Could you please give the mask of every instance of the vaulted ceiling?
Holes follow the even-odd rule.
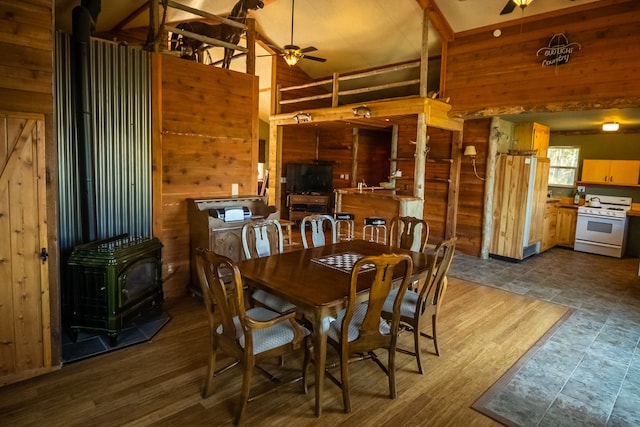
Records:
[[[436,5],[453,35],[482,28],[497,29],[505,22],[595,2],[600,0],[535,0],[524,10],[517,8],[510,14],[499,15],[507,0],[295,0],[293,34],[292,29],[292,0],[264,0],[264,8],[249,13],[255,18],[260,37],[270,43],[281,47],[292,42],[301,47],[313,46],[318,49],[310,55],[326,58],[324,63],[303,59],[297,65],[313,78],[330,77],[334,72],[347,73],[419,58],[421,49],[423,6]],[[104,0],[97,24],[97,32],[106,33],[116,28],[145,30],[149,23],[147,7],[149,0]],[[227,15],[237,0],[175,0],[185,5],[217,15]],[[80,0],[55,0],[56,28],[71,32],[71,13],[74,7],[80,4]],[[572,129],[597,119],[587,117],[589,113],[581,113],[584,120],[580,121],[574,114],[548,116],[545,121],[555,121],[555,128]],[[270,83],[271,64],[269,56],[258,56],[257,61],[257,73],[260,77],[260,90],[267,93]],[[166,23],[172,24],[200,17],[172,8],[167,8]],[[429,56],[440,55],[441,39],[433,24],[429,33]],[[261,117],[268,116],[268,100],[261,107]],[[268,50],[258,48],[257,55],[269,55]],[[640,124],[640,113],[628,111],[634,117]],[[245,65],[236,63],[232,68],[243,69]],[[223,49],[212,49],[213,54],[220,54]],[[600,121],[605,112],[597,112]]]

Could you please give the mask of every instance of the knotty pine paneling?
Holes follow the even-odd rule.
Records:
[[[601,7],[590,6],[570,15],[557,16],[546,14],[509,27],[503,27],[501,38],[494,38],[489,31],[474,31],[460,34],[448,46],[445,87],[447,96],[451,97],[452,113],[464,117],[486,110],[514,107],[541,111],[551,106],[555,108],[602,108],[618,106],[637,106],[640,102],[640,79],[634,78],[640,65],[640,35],[637,24],[640,20],[640,2],[601,1]],[[543,57],[535,55],[538,49],[547,46],[552,34],[565,33],[571,42],[580,43],[582,50],[575,50],[569,63],[558,67],[541,67]]]
[[[184,295],[190,282],[189,253],[189,227],[186,204],[186,199],[190,198],[230,196],[233,182],[239,184],[239,195],[257,194],[258,126],[258,90],[257,77],[165,55],[158,55],[154,61],[154,74],[161,76],[160,87],[155,89],[157,97],[154,101],[156,119],[161,116],[161,123],[154,123],[154,127],[160,126],[160,137],[154,140],[155,161],[154,170],[155,196],[161,199],[154,202],[154,217],[159,216],[160,230],[153,230],[163,243],[163,264],[173,264],[176,272],[164,284],[165,297],[169,298]]]
[[[333,169],[333,184],[334,188],[347,188],[351,186],[351,179],[353,155],[353,129],[349,126],[346,125],[342,126],[337,126],[326,129],[320,129],[319,159],[326,161],[332,161],[334,166]],[[344,177],[348,176],[348,178],[340,178],[341,174]]]

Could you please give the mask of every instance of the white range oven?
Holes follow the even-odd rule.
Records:
[[[574,250],[620,258],[624,255],[626,243],[627,225],[627,211],[631,208],[632,198],[628,197],[623,197],[587,194],[585,198],[585,205],[578,208]]]

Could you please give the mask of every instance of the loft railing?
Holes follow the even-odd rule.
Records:
[[[341,76],[337,73],[334,73],[333,78],[321,80],[296,86],[282,87],[278,85],[276,93],[277,101],[277,112],[279,115],[282,106],[326,99],[331,99],[331,107],[335,107],[339,106],[340,97],[374,92],[388,89],[397,88],[419,84],[420,78],[400,81],[377,85],[344,90],[339,90],[341,82],[354,81],[384,74],[394,73],[420,67],[420,61],[418,60],[398,65],[395,65],[374,70],[353,74]],[[292,92],[310,88],[326,86],[331,84],[331,90],[325,93],[294,98],[283,99],[282,93]]]

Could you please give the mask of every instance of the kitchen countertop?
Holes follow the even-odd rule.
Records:
[[[410,201],[411,200],[421,200],[413,196],[397,195],[395,190],[391,189],[385,189],[381,187],[366,187],[361,191],[359,191],[358,188],[346,188],[336,189],[335,192],[340,194],[357,196],[373,198],[384,198],[389,199]]]

